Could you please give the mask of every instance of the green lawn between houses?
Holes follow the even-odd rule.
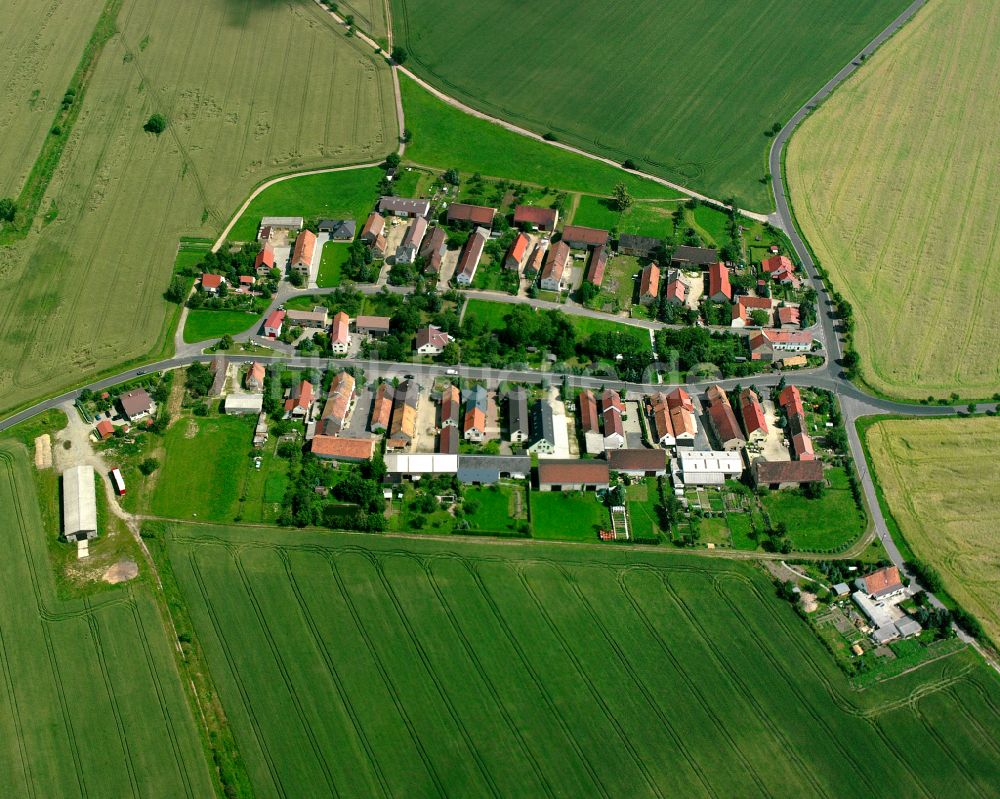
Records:
[[[359,232],[378,198],[378,184],[384,173],[379,167],[370,167],[302,176],[279,182],[267,188],[253,200],[229,233],[229,241],[255,241],[261,216],[303,216],[306,220],[320,217],[356,219]]]
[[[598,531],[610,529],[611,524],[609,511],[593,492],[550,492],[532,491],[530,496],[532,537],[539,539],[556,539],[582,541],[598,541]]]
[[[587,195],[582,195],[571,222],[575,224],[610,230],[614,228],[621,234],[629,234],[661,238],[667,237],[673,230],[673,214],[680,205],[679,201],[669,202],[654,202],[636,201],[624,212],[618,212],[611,207],[611,199]]]
[[[825,477],[830,483],[822,498],[814,500],[805,498],[796,490],[771,491],[761,498],[761,503],[770,517],[772,525],[783,522],[787,525],[788,535],[795,549],[806,551],[822,551],[839,549],[854,541],[863,533],[866,521],[864,515],[858,508],[848,484],[847,474],[841,466],[825,470]]]
[[[185,343],[193,343],[220,338],[226,334],[234,335],[244,332],[258,324],[260,320],[260,315],[243,311],[219,310],[189,309],[183,333]]]
[[[165,545],[193,631],[205,654],[256,794],[424,795],[575,796],[812,796],[991,795],[1000,753],[988,734],[1000,725],[1000,679],[968,649],[863,691],[854,690],[817,637],[751,564],[629,548],[350,535],[331,532],[168,524]]]

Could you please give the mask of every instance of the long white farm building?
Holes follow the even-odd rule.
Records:
[[[62,475],[63,485],[63,526],[64,536],[67,541],[73,541],[96,538],[97,534],[97,525],[95,479],[94,468],[90,465],[80,465],[66,470]]]

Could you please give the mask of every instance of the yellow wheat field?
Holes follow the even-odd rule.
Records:
[[[939,569],[948,591],[968,610],[978,617],[993,640],[1000,640],[1000,493],[1000,418],[975,417],[962,419],[888,420],[875,423],[866,434],[875,469],[892,513],[916,556]]]
[[[83,107],[42,204],[42,213],[27,238],[0,249],[0,410],[13,407],[155,350],[162,336],[168,305],[163,301],[180,235],[215,236],[255,184],[270,176],[303,168],[378,160],[395,147],[397,132],[390,75],[380,58],[337,26],[312,0],[237,3],[230,0],[125,0],[117,19],[118,32],[105,46],[89,85]],[[143,132],[143,123],[154,112],[165,114],[170,124],[160,137]]]
[[[911,399],[956,392],[969,399],[987,396],[1000,389],[1000,242],[1000,16],[995,0],[933,0],[803,124],[792,139],[787,157],[787,174],[799,223],[836,286],[851,301],[858,322],[857,341],[865,380],[879,391]]]

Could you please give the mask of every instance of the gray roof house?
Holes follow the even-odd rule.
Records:
[[[346,241],[350,241],[354,239],[356,231],[356,223],[353,219],[345,220],[338,220],[322,219],[318,224],[318,231],[321,233],[329,233],[332,240]]]
[[[507,407],[509,438],[512,443],[521,443],[529,439],[529,427],[527,397],[527,391],[522,387],[516,387],[507,393]]]
[[[532,408],[531,421],[531,443],[527,449],[532,453],[553,454],[555,450],[555,430],[553,409],[551,403],[546,400],[538,400]]]

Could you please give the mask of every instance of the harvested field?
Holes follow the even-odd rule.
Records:
[[[503,2],[465,4],[459,14],[450,0],[392,0],[395,40],[410,51],[406,66],[443,91],[480,110],[620,162],[630,158],[642,168],[720,199],[735,194],[743,207],[764,211],[773,205],[769,186],[762,183],[770,141],[764,132],[787,118],[909,4],[907,0],[822,0],[805,4],[795,0],[776,0],[767,4],[669,0],[634,2],[610,8],[604,0],[580,0],[535,4]]]
[[[916,557],[934,566],[941,574],[946,590],[967,610],[977,616],[992,639],[1000,642],[1000,499],[995,488],[1000,484],[1000,420],[988,417],[936,420],[880,420],[867,429],[866,441],[888,508]]]
[[[181,233],[214,237],[256,183],[277,172],[374,160],[394,148],[397,135],[390,79],[381,59],[347,36],[313,2],[253,3],[242,9],[227,0],[188,0],[167,4],[144,0],[124,0],[117,21],[119,32],[107,42],[92,74],[80,113],[41,206],[58,209],[54,219],[37,220],[29,235],[0,251],[0,408],[6,409],[117,364],[157,350],[165,332],[168,305],[163,300]],[[165,115],[169,127],[158,137],[141,129],[153,111]]]
[[[828,653],[789,604],[777,600],[769,580],[746,564],[612,548],[392,539],[329,532],[294,532],[276,539],[273,530],[169,525],[166,547],[199,641],[205,652],[257,795],[659,796],[796,796],[988,795],[1000,765],[997,730],[1000,681],[968,648],[864,692],[852,690]]]
[[[857,323],[856,342],[864,380],[876,390],[902,398],[946,397],[953,391],[968,399],[992,395],[1000,382],[1000,364],[994,355],[1000,336],[996,323],[1000,308],[1000,139],[997,135],[996,107],[1000,81],[1000,18],[990,0],[929,3],[915,18],[809,118],[792,138],[787,158],[787,173],[798,221],[836,288],[850,300]]]
[[[0,443],[0,523],[5,533],[4,557],[0,560],[0,697],[0,771],[6,796],[139,796],[204,797],[215,794],[208,767],[157,606],[143,584],[107,589],[92,598],[67,601],[56,600],[45,537],[55,533],[43,527],[27,454],[20,446]]]

